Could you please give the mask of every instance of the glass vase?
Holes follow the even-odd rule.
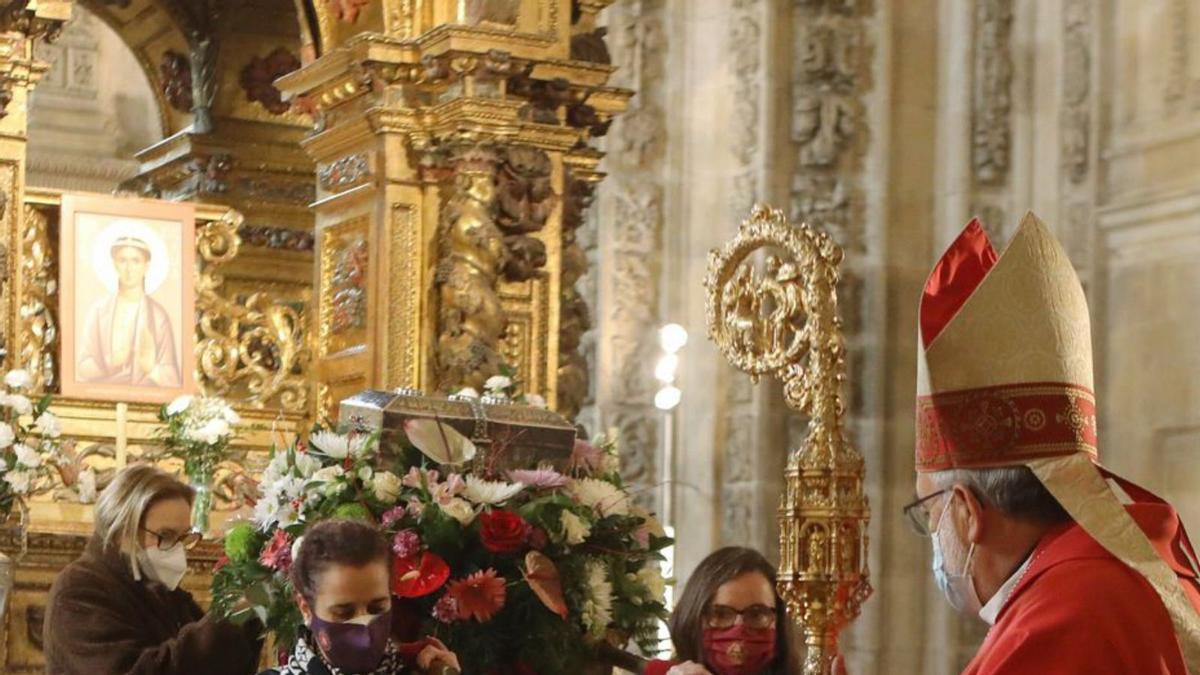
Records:
[[[188,473],[189,481],[195,491],[191,514],[193,529],[206,537],[209,537],[210,515],[212,504],[212,472],[196,470]]]

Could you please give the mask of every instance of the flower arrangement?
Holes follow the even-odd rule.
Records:
[[[666,615],[660,551],[671,543],[651,515],[634,505],[619,476],[613,444],[579,442],[563,472],[549,466],[479,475],[459,472],[476,452],[469,440],[434,420],[410,420],[395,452],[380,453],[377,435],[315,431],[308,440],[275,452],[265,471],[253,521],[235,525],[226,536],[226,554],[213,580],[214,610],[235,619],[257,615],[284,649],[294,642],[300,622],[286,572],[308,526],[329,517],[356,518],[372,522],[388,534],[395,555],[392,582],[396,610],[448,644],[459,656],[465,673],[509,672],[566,673],[591,663],[601,642],[634,640],[646,649],[656,648],[658,624]],[[235,614],[234,607],[245,596],[253,607]]]
[[[485,381],[482,397],[493,401],[519,404],[544,409],[548,407],[544,398],[538,394],[528,393],[518,393],[519,383],[514,369],[506,365],[501,367],[501,373],[491,377]],[[481,398],[480,392],[472,387],[465,387],[458,390],[454,396],[458,398]]]
[[[0,500],[0,517],[7,518],[15,508],[23,509],[25,500],[29,497],[49,490],[56,486],[55,477],[61,457],[61,423],[48,409],[51,399],[48,394],[35,403],[28,396],[32,383],[29,374],[23,370],[10,370],[3,377],[4,390],[0,395]],[[89,470],[78,476],[82,486],[95,485],[95,475]]]
[[[217,466],[227,458],[229,445],[235,434],[236,426],[241,423],[240,416],[221,398],[183,395],[159,409],[159,420],[164,423],[159,432],[165,455],[184,461],[184,470],[197,492],[193,507],[193,523],[200,532],[208,530],[208,516],[211,505],[211,485]]]

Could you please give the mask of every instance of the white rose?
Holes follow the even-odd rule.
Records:
[[[23,389],[31,386],[32,380],[28,372],[22,369],[15,369],[8,372],[4,377],[4,382],[9,388],[16,389]]]
[[[382,502],[389,503],[395,502],[400,495],[402,484],[399,477],[388,471],[382,471],[375,474],[371,483],[371,487],[377,499]]]
[[[19,415],[30,415],[33,411],[33,405],[28,397],[18,394],[14,394],[6,397],[5,404],[13,409]]]
[[[487,392],[495,394],[498,393],[502,394],[512,386],[513,382],[509,377],[501,375],[497,375],[489,378],[485,383],[484,387]]]
[[[95,501],[97,495],[96,484],[96,477],[94,471],[89,468],[80,472],[78,479],[78,492],[80,503],[91,503]]]
[[[526,405],[537,408],[544,409],[548,407],[546,400],[541,396],[537,394],[525,394],[524,399]]]
[[[443,504],[439,504],[440,508],[447,514],[459,522],[462,526],[466,527],[474,520],[476,513],[468,502],[460,498],[452,498]]]
[[[36,468],[42,464],[42,457],[36,450],[22,443],[18,443],[14,447],[17,463],[29,468]]]
[[[183,412],[189,408],[193,401],[193,396],[189,395],[184,395],[176,398],[168,405],[166,411],[168,415],[177,415]]]
[[[313,473],[310,480],[313,482],[327,483],[344,476],[345,472],[341,465],[331,465],[323,468]]]
[[[374,470],[369,466],[363,466],[358,470],[357,475],[360,480],[365,484],[369,482],[374,474]]]
[[[39,416],[35,422],[35,429],[40,436],[51,438],[56,438],[60,436],[62,431],[62,427],[58,418],[50,412],[45,412]]]
[[[13,470],[4,475],[4,480],[9,483],[12,491],[17,494],[25,494],[29,491],[33,476],[32,472],[27,471]]]
[[[10,447],[15,439],[15,435],[13,429],[8,423],[0,422],[0,448]]]

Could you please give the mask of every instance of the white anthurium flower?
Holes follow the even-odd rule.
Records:
[[[33,410],[33,405],[29,398],[23,395],[17,394],[7,395],[5,403],[8,407],[12,408],[17,414],[22,416],[32,414]]]
[[[78,477],[77,489],[80,503],[93,503],[96,499],[97,495],[96,476],[94,470],[89,468],[81,471]]]
[[[42,456],[34,449],[23,443],[17,443],[14,447],[16,458],[18,464],[30,468],[36,468],[42,464]]]
[[[49,412],[44,412],[35,420],[35,431],[44,438],[58,438],[62,432],[62,426],[60,420],[53,414]]]
[[[188,409],[191,405],[194,399],[193,395],[183,395],[176,398],[168,404],[166,411],[168,415],[177,415]]]
[[[453,498],[444,503],[439,503],[439,507],[448,515],[455,519],[464,527],[468,526],[476,518],[476,513],[469,503],[465,500],[460,498]]]
[[[401,493],[402,485],[401,479],[394,474],[388,471],[380,471],[374,475],[370,482],[370,486],[376,498],[380,501],[386,503],[392,503],[396,501]]]
[[[351,456],[361,456],[368,439],[366,435],[354,434],[340,434],[329,431],[321,431],[312,435],[310,439],[311,445],[319,450],[323,454],[333,459],[344,459]]]
[[[494,395],[499,394],[503,394],[514,384],[510,377],[502,375],[496,375],[491,377],[485,382],[484,387],[486,391]]]
[[[467,476],[465,480],[465,488],[463,495],[469,500],[478,504],[495,505],[505,502],[521,492],[526,487],[521,483],[510,483],[502,481],[489,481],[473,476]]]
[[[20,369],[15,369],[7,372],[4,377],[4,381],[5,385],[12,389],[24,389],[32,386],[32,379],[30,375],[26,370]]]
[[[4,476],[4,480],[9,483],[11,490],[17,494],[25,494],[29,492],[33,479],[34,475],[31,471],[17,470],[7,472]]]
[[[15,434],[11,426],[5,422],[0,422],[0,449],[8,447],[12,445],[15,439]]]

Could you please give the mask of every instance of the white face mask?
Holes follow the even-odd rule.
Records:
[[[938,586],[949,603],[956,611],[976,615],[982,606],[970,574],[975,546],[973,542],[964,555],[963,550],[963,543],[952,536],[950,540],[952,544],[943,551],[940,539],[942,524],[948,520],[947,516],[952,504],[948,502],[944,507],[932,536],[933,554],[932,569]],[[948,560],[953,567],[962,569],[958,574],[950,573],[947,569]],[[953,492],[949,498],[952,503]]]
[[[138,554],[139,567],[148,578],[161,584],[171,590],[176,590],[187,570],[187,563],[186,552],[182,543],[178,543],[166,551],[156,547],[140,550]]]

